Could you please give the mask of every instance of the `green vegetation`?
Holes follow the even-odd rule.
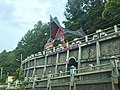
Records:
[[[67,20],[63,22],[65,24],[66,28],[68,28],[72,30],[78,30],[81,26],[83,29],[87,34],[95,32],[98,29],[102,29],[107,28],[114,25],[119,23],[120,21],[120,0],[108,0],[110,1],[106,0],[68,0],[68,2],[66,6],[65,15],[65,16]]]
[[[66,3],[65,13],[66,21],[63,21],[65,27],[71,30],[75,31],[82,27],[84,31],[88,34],[96,31],[96,30],[101,28],[101,29],[109,27],[119,23],[120,21],[120,0],[108,0],[110,1],[104,0],[104,3],[103,0],[68,0],[67,5]],[[7,53],[5,49],[1,54],[0,52],[0,67],[3,67],[4,71],[3,69],[3,79],[1,79],[0,80],[1,81],[6,81],[4,80],[7,76],[8,74],[11,75],[15,75],[18,79],[19,75],[18,72],[20,71],[16,69],[18,69],[20,65],[20,61],[15,60],[18,59],[20,60],[20,54],[22,54],[24,59],[28,56],[36,53],[43,50],[44,48],[44,46],[49,37],[49,28],[50,28],[49,24],[44,24],[40,21],[38,21],[38,23],[34,25],[34,28],[28,31],[25,35],[19,42],[17,46],[13,51],[8,52]],[[19,77],[22,78],[24,77]]]

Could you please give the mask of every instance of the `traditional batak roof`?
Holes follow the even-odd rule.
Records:
[[[46,42],[45,49],[46,49],[53,46],[54,41],[57,40],[58,40],[63,37],[67,37],[68,35],[72,35],[78,37],[82,37],[86,35],[82,29],[81,27],[80,29],[76,31],[72,31],[68,29],[62,28],[52,17],[51,15],[50,17],[50,38],[47,43]]]

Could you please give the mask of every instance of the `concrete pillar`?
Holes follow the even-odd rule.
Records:
[[[100,55],[100,43],[99,45],[100,34],[102,30],[98,30],[97,32],[96,30],[97,35],[96,44],[96,58],[97,62],[96,60],[97,66],[100,66],[100,59],[99,61]]]
[[[100,59],[99,61],[100,55],[100,46],[99,41],[96,41],[96,54],[97,66],[101,65],[100,64]]]
[[[111,77],[111,78],[112,90],[115,90],[115,86],[113,77]]]
[[[66,70],[65,70],[67,73],[67,67],[69,56],[69,50],[67,50],[66,62]]]
[[[86,34],[85,39],[85,41],[88,42],[88,36]]]
[[[26,63],[22,64],[24,65],[23,72],[24,70],[24,75],[26,78],[26,74],[27,70],[25,70],[26,65],[25,67]]]
[[[33,77],[33,81],[32,90],[35,90],[35,83],[36,85],[35,81],[37,80],[37,76],[35,74]]]
[[[55,74],[59,73],[58,72],[57,68],[58,66],[58,65],[59,53],[57,53],[56,58],[56,63],[55,70]]]
[[[30,62],[28,60],[28,64],[27,75],[27,79],[29,76],[29,70]]]
[[[76,90],[76,85],[74,79],[75,81],[74,76],[76,72],[76,67],[72,66],[71,65],[70,74],[70,85],[69,90]]]
[[[112,77],[118,77],[119,76],[118,65],[119,60],[118,62],[117,57],[113,56],[111,57],[112,61],[111,59],[112,72]]]
[[[10,82],[8,82],[7,89],[9,90],[10,86]]]
[[[50,72],[47,76],[47,90],[51,90],[51,80],[52,74]]]
[[[75,72],[76,68],[77,67],[71,66],[70,73],[70,85],[73,86],[74,80],[74,75],[76,71]]]
[[[26,77],[26,74],[27,70],[25,70],[26,66],[26,63],[24,63],[24,70],[23,68],[24,72],[24,76]]]
[[[117,25],[114,25],[115,34],[117,31]]]
[[[118,87],[114,86],[119,84],[118,77],[119,77],[118,64],[119,61],[118,61],[116,56],[111,56],[111,58],[110,63],[111,61],[112,74],[111,80],[112,86],[112,90],[117,90],[117,88]]]
[[[114,85],[119,85],[119,76],[118,65],[119,59],[118,61],[116,56],[111,56],[111,58],[110,63],[111,61],[112,74],[111,80],[112,86],[112,90],[117,90],[117,87]]]
[[[43,75],[45,75],[47,62],[47,55],[45,55],[45,59],[44,68]]]
[[[80,70],[79,70],[81,66],[81,53],[82,53],[81,49],[81,45],[77,46],[79,47],[78,56],[78,72],[80,72]]]
[[[33,72],[32,77],[34,77],[36,69],[36,57],[34,60],[34,68]]]

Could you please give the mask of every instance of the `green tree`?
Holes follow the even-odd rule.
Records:
[[[18,45],[15,51],[16,51],[18,57],[19,55],[20,57],[20,53],[24,54],[23,55],[23,58],[25,58],[30,55],[36,53],[40,51],[43,51],[44,50],[44,46],[49,36],[49,25],[48,24],[44,24],[40,21],[36,24],[35,24],[33,29],[28,31],[18,44]]]
[[[32,55],[30,54],[34,54],[40,51],[44,50],[44,46],[46,42],[49,37],[49,24],[43,24],[40,20],[38,23],[34,25],[34,28],[28,31],[25,35],[19,42],[17,46],[13,51],[8,52],[7,53],[5,49],[1,54],[0,52],[0,67],[3,67],[4,71],[3,69],[3,73],[5,77],[4,79],[6,78],[8,73],[10,74],[8,75],[16,75],[14,76],[18,77],[18,73],[17,75],[16,71],[20,66],[21,54],[23,55],[23,59],[27,58],[25,57]],[[15,60],[17,59],[20,61]]]
[[[81,26],[82,21],[81,23],[81,21],[85,13],[82,7],[83,7],[83,1],[81,0],[68,0],[68,2],[66,6],[66,12],[65,10],[64,14],[66,18],[68,20],[63,22],[65,25],[65,27],[71,30],[76,30],[80,28]]]
[[[71,30],[77,30],[81,27],[82,27],[84,31],[88,34],[94,32],[101,27],[100,23],[102,22],[102,13],[104,9],[104,5],[106,2],[107,1],[103,2],[102,0],[68,0],[68,2],[66,6],[65,16],[67,20],[67,21],[62,22],[65,24],[65,27]]]
[[[116,24],[119,24],[120,20],[120,0],[110,0],[105,4],[105,8],[102,14],[102,16],[106,21],[106,23],[107,27],[112,26]]]

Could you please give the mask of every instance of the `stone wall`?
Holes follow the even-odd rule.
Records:
[[[96,84],[88,84],[90,85],[85,84],[79,85],[79,83],[76,87],[76,90],[112,90],[111,83],[100,83]]]
[[[35,75],[38,75],[36,76],[41,77],[43,74],[44,68],[37,68],[35,71]]]
[[[32,77],[33,73],[33,69],[29,69],[28,77]]]
[[[78,59],[78,47],[77,49],[71,50],[70,49],[69,56],[70,57],[75,57],[77,61]]]
[[[56,64],[56,53],[55,55],[49,56],[48,57],[47,61],[47,65],[51,65]]]
[[[92,59],[95,59],[96,57],[96,45],[95,44],[92,44],[82,47],[82,56],[81,54],[82,58],[81,56],[82,60]]]
[[[51,78],[49,88],[50,88],[52,89],[48,89],[48,90],[113,90],[111,75],[111,71],[107,70],[109,71],[92,72],[90,74],[90,72],[88,73],[76,74],[74,78],[73,86],[71,86],[70,77],[70,75],[66,76],[57,77],[55,78]],[[47,90],[47,82],[49,81],[45,80],[40,80],[42,81],[37,81],[36,83],[35,90]],[[119,89],[118,84],[114,84],[114,86],[115,90],[119,90],[120,88]],[[27,89],[26,87],[26,90],[31,90],[31,89]],[[32,85],[30,85],[31,87],[32,88]]]
[[[93,73],[89,73],[89,69],[92,67],[101,65],[102,64],[106,64],[110,63],[111,57],[113,55],[117,57],[117,60],[120,60],[120,34],[115,33],[98,39],[88,41],[81,44],[77,47],[72,49],[72,48],[66,50],[62,52],[57,51],[56,53],[48,55],[46,55],[32,59],[28,60],[23,63],[23,67],[26,73],[28,72],[28,77],[32,77],[33,73],[34,75],[33,71],[35,68],[35,74],[39,77],[41,77],[43,75],[48,75],[48,73],[53,73],[51,74],[58,73],[60,74],[60,71],[65,72],[67,72],[68,68],[69,58],[72,57],[74,57],[77,63],[81,69],[84,68],[88,67],[89,68],[80,73],[75,75],[74,79],[75,79],[74,84],[76,85],[70,86],[70,75],[64,74],[66,76],[61,76],[58,78],[56,78],[52,77],[51,82],[51,90],[62,90],[60,89],[66,90],[112,90],[112,79],[111,81],[112,74],[111,76],[112,71],[107,71],[101,72],[100,73],[98,68],[94,68],[99,71],[97,71]],[[47,80],[41,81],[43,80],[39,81],[37,87],[36,85],[36,90],[46,90],[48,81]],[[110,69],[112,68],[105,66],[107,67],[103,67],[104,70]],[[115,83],[116,89],[117,90],[119,90],[117,85]],[[36,61],[36,67],[35,64],[35,59]],[[27,74],[24,75],[27,77]],[[25,89],[28,90],[30,89]],[[99,68],[101,68],[100,66]],[[91,67],[90,66],[91,64]],[[107,86],[107,89],[106,88]]]
[[[44,58],[37,58],[36,61],[36,66],[44,65],[45,61]]]
[[[57,69],[59,74],[60,70],[64,72],[65,72],[66,65],[65,64],[63,65],[59,65]]]
[[[35,73],[39,76],[42,76],[40,75],[44,73],[47,74],[50,70],[53,73],[55,73],[55,66],[57,70],[58,73],[61,69],[64,73],[67,67],[65,66],[68,64],[65,64],[70,62],[67,59],[67,51],[63,51],[65,52],[60,52],[58,56],[58,61],[56,61],[57,59],[57,54],[50,55],[46,56],[47,57],[46,61],[45,61],[45,56],[41,57],[37,57],[36,59],[35,58],[32,60],[28,61],[23,64],[23,68],[25,69],[31,67],[31,70],[29,70],[29,74],[31,74],[29,76],[33,75],[32,74],[32,66],[34,69],[34,64],[35,64],[34,60],[37,60],[36,61],[36,66],[40,66],[45,65],[45,63],[49,66],[46,66],[46,72],[45,70],[45,72],[43,71],[45,67],[41,68],[36,69],[38,70],[35,72],[40,71],[42,72],[38,73]],[[100,60],[100,64],[103,64],[111,62],[109,61],[111,56],[116,55],[120,55],[120,36],[119,36],[115,34],[114,33],[112,38],[112,36],[110,36],[103,38],[99,39],[99,43],[100,49],[99,47],[100,51],[99,49],[100,53],[100,57],[99,58]],[[97,57],[96,42],[98,42],[94,40],[94,41],[87,42],[82,45],[81,43],[81,55],[80,59],[81,65],[80,67],[86,67],[90,65],[90,64],[95,65],[98,63],[96,61]],[[79,49],[78,47],[74,49],[70,49],[69,52],[68,58],[73,57],[75,57],[77,63],[78,61]],[[105,58],[108,57],[109,57],[109,58]],[[57,68],[56,66],[57,64]],[[41,70],[39,70],[38,69],[39,69]]]
[[[55,66],[47,66],[46,70],[46,74],[51,73],[55,73]]]
[[[51,90],[69,90],[69,87],[67,86],[58,86],[60,87],[57,86],[55,87],[51,87]]]
[[[120,37],[118,37],[110,39],[100,42],[100,48],[101,52],[100,50],[101,57],[109,56],[116,55],[120,55]]]
[[[64,53],[60,53],[59,56],[58,63],[62,63],[66,62],[66,58],[67,54],[65,51]]]

